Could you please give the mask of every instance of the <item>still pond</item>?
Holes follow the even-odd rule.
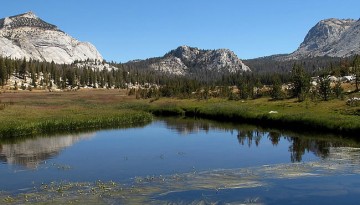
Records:
[[[24,139],[14,142],[0,142],[0,204],[33,204],[41,203],[60,204],[64,203],[81,204],[243,204],[357,204],[360,199],[360,143],[354,140],[331,135],[303,134],[260,128],[255,126],[226,123],[195,119],[161,118],[148,125],[142,127],[53,136],[46,136]]]

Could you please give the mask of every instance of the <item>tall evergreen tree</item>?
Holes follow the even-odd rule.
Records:
[[[16,61],[12,60],[9,58],[5,58],[5,64],[7,71],[7,79],[9,79],[12,74],[13,74],[15,69],[14,64]]]
[[[0,57],[0,85],[2,86],[6,84],[7,78],[7,69],[5,65],[5,59],[4,59]]]
[[[283,91],[282,90],[282,83],[278,75],[275,75],[273,78],[272,88],[270,92],[270,94],[271,98],[275,100],[279,100],[283,99],[285,95]]]
[[[324,101],[328,101],[330,97],[331,93],[330,80],[328,76],[321,76],[323,77],[319,77],[319,86],[318,91],[321,97]]]
[[[26,75],[27,69],[27,63],[26,58],[24,58],[20,66],[19,73],[20,77],[21,76],[24,80]]]
[[[250,84],[249,80],[246,77],[242,76],[241,76],[238,81],[237,85],[236,85],[239,91],[239,95],[240,99],[247,99],[253,95],[251,95],[252,93],[251,89],[253,89],[253,88]]]
[[[355,80],[356,90],[357,93],[359,91],[360,75],[360,56],[358,55],[356,55],[353,61],[353,72],[355,76]]]
[[[310,88],[310,77],[305,71],[301,65],[295,64],[294,65],[292,71],[292,79],[293,87],[292,91],[293,93],[293,97],[297,97],[299,101],[303,101],[305,100]]]

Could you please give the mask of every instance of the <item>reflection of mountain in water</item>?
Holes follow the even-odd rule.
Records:
[[[42,137],[31,139],[27,139],[14,144],[0,144],[0,160],[9,164],[15,164],[24,166],[30,168],[36,168],[40,163],[57,155],[64,149],[71,146],[79,141],[88,138],[90,138],[95,134],[91,133],[86,133],[88,134],[72,135],[61,136],[51,137]]]
[[[259,147],[261,141],[268,140],[275,146],[282,140],[290,142],[289,150],[292,163],[293,162],[301,162],[304,154],[308,152],[311,152],[324,159],[333,153],[331,153],[332,148],[341,147],[360,147],[358,142],[350,140],[345,140],[337,136],[324,136],[320,135],[312,136],[293,133],[286,133],[276,130],[265,130],[255,126],[247,125],[238,125],[231,123],[223,123],[206,120],[185,119],[177,118],[166,118],[164,122],[168,128],[174,130],[180,134],[184,135],[203,131],[207,132],[210,130],[218,130],[238,133],[237,137],[240,145],[250,147],[254,145]]]

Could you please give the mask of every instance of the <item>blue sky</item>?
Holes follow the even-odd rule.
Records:
[[[246,59],[281,53],[289,53],[295,50],[303,40],[309,29],[322,19],[331,18],[347,18],[360,19],[360,0],[230,0],[56,0],[3,0],[0,9],[0,18],[26,12],[31,10],[38,16],[48,22],[56,25],[62,30],[79,40],[93,43],[107,61],[125,62],[129,60],[161,56],[167,52],[181,45],[187,45],[205,49],[230,48],[242,59]]]

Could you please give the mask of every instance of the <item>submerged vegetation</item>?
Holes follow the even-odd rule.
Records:
[[[320,161],[300,163],[278,164],[236,169],[202,171],[194,169],[190,172],[165,175],[137,176],[124,183],[116,181],[101,181],[95,180],[91,182],[56,181],[45,183],[38,182],[25,190],[20,190],[16,193],[0,192],[0,203],[7,204],[118,204],[209,204],[213,203],[256,204],[266,203],[270,196],[275,200],[282,200],[272,196],[280,190],[273,182],[285,181],[296,189],[292,182],[297,179],[309,180],[310,185],[303,190],[306,196],[307,191],[312,192],[305,197],[314,196],[314,191],[320,192],[326,188],[313,185],[311,179],[328,180],[328,176],[339,174],[358,174],[358,144],[353,148],[342,148],[342,146],[350,146],[353,142],[337,138],[329,141],[323,140],[315,141],[302,137],[287,135],[295,138],[290,148],[292,162],[299,162],[304,153],[310,150],[315,152],[321,157]],[[79,130],[93,128],[113,127],[143,124],[150,121],[152,117],[151,113],[171,115],[180,115],[211,118],[219,120],[225,119],[234,123],[251,122],[279,122],[283,119],[289,119],[287,123],[281,124],[280,128],[285,129],[291,124],[290,119],[299,119],[300,124],[316,118],[321,122],[329,122],[325,119],[338,116],[333,124],[349,123],[354,121],[354,130],[359,128],[358,116],[352,114],[357,107],[348,106],[341,100],[313,102],[309,100],[300,102],[295,99],[287,99],[280,101],[274,101],[264,98],[243,101],[218,98],[211,98],[206,100],[194,99],[163,98],[153,99],[138,99],[134,96],[128,96],[128,90],[81,90],[70,92],[33,92],[28,91],[6,92],[0,95],[4,109],[0,110],[1,129],[4,130],[10,125],[24,126],[30,134]],[[282,136],[280,131],[269,132],[268,135],[257,135],[256,131],[263,131],[251,125],[246,129],[239,129],[237,137],[240,143],[254,143],[248,146],[258,146],[257,137],[268,137],[275,145]],[[18,139],[19,135],[6,136]],[[210,123],[203,123],[204,130]],[[167,121],[168,126],[172,126],[172,121]],[[294,200],[293,195],[289,195],[289,199]],[[178,125],[180,118],[173,123]],[[59,169],[68,169],[67,165]],[[339,189],[333,188],[333,194]],[[213,122],[215,127],[220,122]],[[247,194],[254,191],[256,195]],[[228,198],[229,192],[233,194]],[[297,191],[302,187],[296,187]]]
[[[267,165],[254,167],[235,169],[203,171],[199,172],[195,171],[187,173],[155,176],[136,177],[129,182],[124,184],[111,181],[105,182],[101,181],[89,182],[53,182],[46,184],[36,185],[25,193],[11,195],[5,192],[0,192],[0,203],[5,204],[41,204],[45,203],[58,204],[224,204],[264,204],[271,198],[272,202],[281,201],[286,197],[294,201],[294,194],[302,191],[301,196],[295,199],[302,201],[309,197],[320,196],[326,193],[330,196],[337,195],[337,190],[345,188],[348,182],[343,182],[335,186],[317,186],[316,183],[320,180],[329,181],[327,177],[342,174],[346,177],[359,173],[358,164],[358,148],[333,148],[332,155],[325,159],[312,162]],[[277,183],[288,183],[286,192],[291,193],[287,196],[276,197],[282,187],[277,187]],[[355,190],[349,190],[345,193],[356,198],[359,191],[356,187],[357,180],[352,182]],[[307,186],[298,186],[294,183],[298,178],[307,181]],[[228,192],[234,193],[229,197]],[[318,180],[312,182],[314,178]],[[248,194],[250,190],[253,194]]]

